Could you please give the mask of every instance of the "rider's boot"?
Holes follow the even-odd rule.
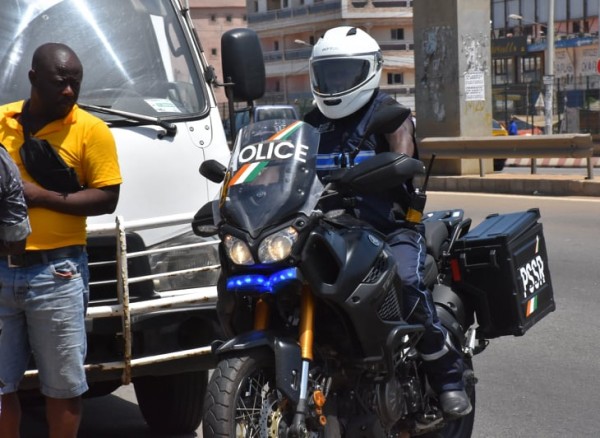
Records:
[[[439,397],[442,410],[446,418],[451,419],[456,419],[467,415],[472,411],[472,407],[468,394],[463,390],[456,390],[454,391],[448,391],[441,393]]]

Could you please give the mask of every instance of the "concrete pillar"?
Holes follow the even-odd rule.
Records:
[[[450,137],[491,135],[492,126],[491,89],[491,79],[490,2],[478,0],[418,0],[413,3],[415,41],[416,103],[417,136],[421,138],[428,137]],[[479,159],[437,159],[433,169],[434,174],[452,175],[473,174],[479,173]],[[492,160],[486,160],[486,171],[492,171]]]

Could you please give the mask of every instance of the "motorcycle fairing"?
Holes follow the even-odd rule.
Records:
[[[274,224],[300,213],[310,214],[319,198],[323,187],[316,174],[316,164],[319,141],[318,131],[310,125],[299,121],[285,120],[267,120],[246,126],[238,133],[227,172],[222,194],[221,214],[228,222],[237,226],[256,237],[267,224]]]
[[[387,354],[384,350],[390,329],[402,322],[402,285],[396,269],[396,262],[381,239],[369,230],[360,227],[349,229],[329,230],[324,227],[319,227],[311,232],[301,258],[303,262],[301,268],[305,279],[311,287],[315,296],[333,304],[340,309],[339,314],[349,319],[348,327],[353,327],[363,353],[370,360],[381,359]]]
[[[299,402],[300,388],[298,377],[300,375],[302,367],[302,360],[300,347],[295,339],[291,338],[288,339],[276,336],[273,332],[267,331],[252,331],[243,333],[225,342],[219,346],[212,352],[219,357],[235,352],[246,351],[262,348],[268,348],[273,351],[275,360],[274,364],[274,368],[276,375],[277,388],[283,392],[285,396],[295,403]]]
[[[340,303],[347,299],[350,294],[360,282],[366,278],[372,266],[383,250],[384,242],[372,232],[361,229],[348,229],[330,230],[324,227],[319,227],[311,232],[304,247],[301,260],[304,260],[301,267],[305,277],[313,289],[326,298]]]

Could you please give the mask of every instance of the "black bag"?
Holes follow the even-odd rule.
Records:
[[[21,121],[23,128],[25,140],[19,151],[22,162],[25,168],[32,178],[45,189],[62,193],[73,193],[83,189],[79,182],[75,169],[68,166],[53,147],[45,140],[37,138],[31,136],[28,121],[28,101],[26,101],[23,106]]]
[[[20,149],[20,156],[24,166],[27,171],[36,182],[46,189],[61,193],[73,193],[83,189],[79,182],[75,169],[68,166],[51,145],[45,140],[32,137],[26,136],[26,140]]]

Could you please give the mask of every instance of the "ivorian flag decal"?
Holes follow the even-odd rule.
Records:
[[[535,296],[533,298],[528,301],[527,306],[526,313],[526,317],[528,317],[533,313],[534,313],[537,308],[538,304],[538,298],[539,297]]]
[[[248,183],[252,181],[259,175],[262,170],[268,163],[268,161],[262,161],[260,162],[248,163],[241,167],[240,169],[232,179],[229,184],[229,186],[244,183]]]

